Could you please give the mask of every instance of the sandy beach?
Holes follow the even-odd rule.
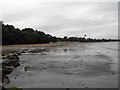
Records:
[[[5,87],[10,87],[31,88],[117,88],[118,86],[118,42],[112,42],[92,43],[82,43],[76,42],[72,43],[68,42],[70,43],[53,44],[49,44],[23,45],[3,46],[3,53],[5,53],[18,52],[22,50],[25,52],[20,56],[20,66],[18,67],[11,73],[7,76],[10,78],[10,83],[6,84]],[[25,67],[28,67],[26,71],[25,72]]]

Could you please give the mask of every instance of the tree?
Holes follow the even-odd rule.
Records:
[[[64,41],[67,41],[68,37],[67,39],[67,36],[64,36],[63,40],[64,38]]]
[[[108,40],[103,38],[101,39],[94,39],[90,38],[86,39],[85,37],[87,36],[85,34],[84,37],[70,37],[64,36],[64,38],[63,38],[52,36],[49,34],[47,34],[42,31],[35,30],[31,28],[25,28],[21,30],[18,28],[16,28],[12,25],[6,25],[2,24],[2,43],[3,45],[16,44],[37,44],[46,43],[53,42],[66,41],[77,42],[75,41],[80,42],[98,42],[113,41],[120,41],[120,40],[114,39],[108,39]]]

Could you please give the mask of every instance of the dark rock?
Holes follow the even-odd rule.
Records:
[[[18,52],[17,55],[22,55],[22,53],[20,52]]]
[[[22,50],[21,53],[26,53],[25,50]]]
[[[3,84],[7,84],[11,81],[10,80],[6,75],[2,75],[2,80]]]
[[[29,66],[25,66],[24,69],[24,71],[28,71],[31,67]]]
[[[4,56],[3,54],[2,59],[7,59],[5,55]]]
[[[47,52],[47,50],[45,49],[33,49],[35,50],[30,50],[27,52],[32,53],[40,53]]]
[[[5,56],[5,54],[2,54],[2,56]]]
[[[3,86],[1,90],[8,90],[5,88]]]
[[[4,56],[3,54],[2,59],[6,59],[2,62],[2,80],[3,84],[7,84],[11,81],[10,80],[6,75],[10,74],[14,69],[15,68],[19,66],[20,66],[18,54],[8,54],[10,55],[6,55]]]
[[[7,66],[12,66],[16,68],[16,67],[20,66],[20,65],[19,61],[13,60],[7,60],[7,61],[2,63],[2,66],[3,68]]]
[[[15,59],[19,59],[18,55],[16,54],[10,54],[12,55],[7,55],[2,57],[2,59],[11,59],[11,60]]]
[[[13,70],[13,68],[7,67],[2,69],[2,74],[6,75],[11,73]]]
[[[15,59],[19,59],[18,55],[17,54],[13,54],[13,58]]]

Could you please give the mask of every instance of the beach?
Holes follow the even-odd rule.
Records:
[[[6,54],[20,52],[22,51],[22,54],[19,56],[20,60],[20,66],[16,68],[8,75],[7,75],[10,79],[10,83],[3,85],[6,87],[32,88],[118,88],[118,51],[119,53],[118,46],[118,42],[104,42],[96,43],[98,42],[90,43],[71,42],[68,42],[64,43],[41,44],[31,45],[9,45],[3,46],[2,50],[3,54]]]

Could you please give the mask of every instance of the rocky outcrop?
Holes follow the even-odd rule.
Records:
[[[8,78],[9,77],[3,74],[2,77],[2,82],[4,84],[2,85],[7,84],[10,82],[10,79]]]
[[[2,55],[2,82],[4,84],[2,85],[7,84],[11,81],[10,80],[7,75],[11,73],[13,70],[19,66],[20,66],[19,60],[19,58],[20,60],[19,55],[22,55],[20,53],[18,54],[17,52],[16,54]]]
[[[19,58],[17,54],[9,54],[11,55],[6,55],[1,58],[3,59],[7,59],[14,60],[12,59],[18,60]]]
[[[6,68],[2,68],[2,74],[5,75],[10,74],[13,70],[13,68],[7,67]]]
[[[3,61],[2,66],[3,68],[10,67],[16,68],[16,67],[20,66],[19,60],[8,60],[4,62]]]

